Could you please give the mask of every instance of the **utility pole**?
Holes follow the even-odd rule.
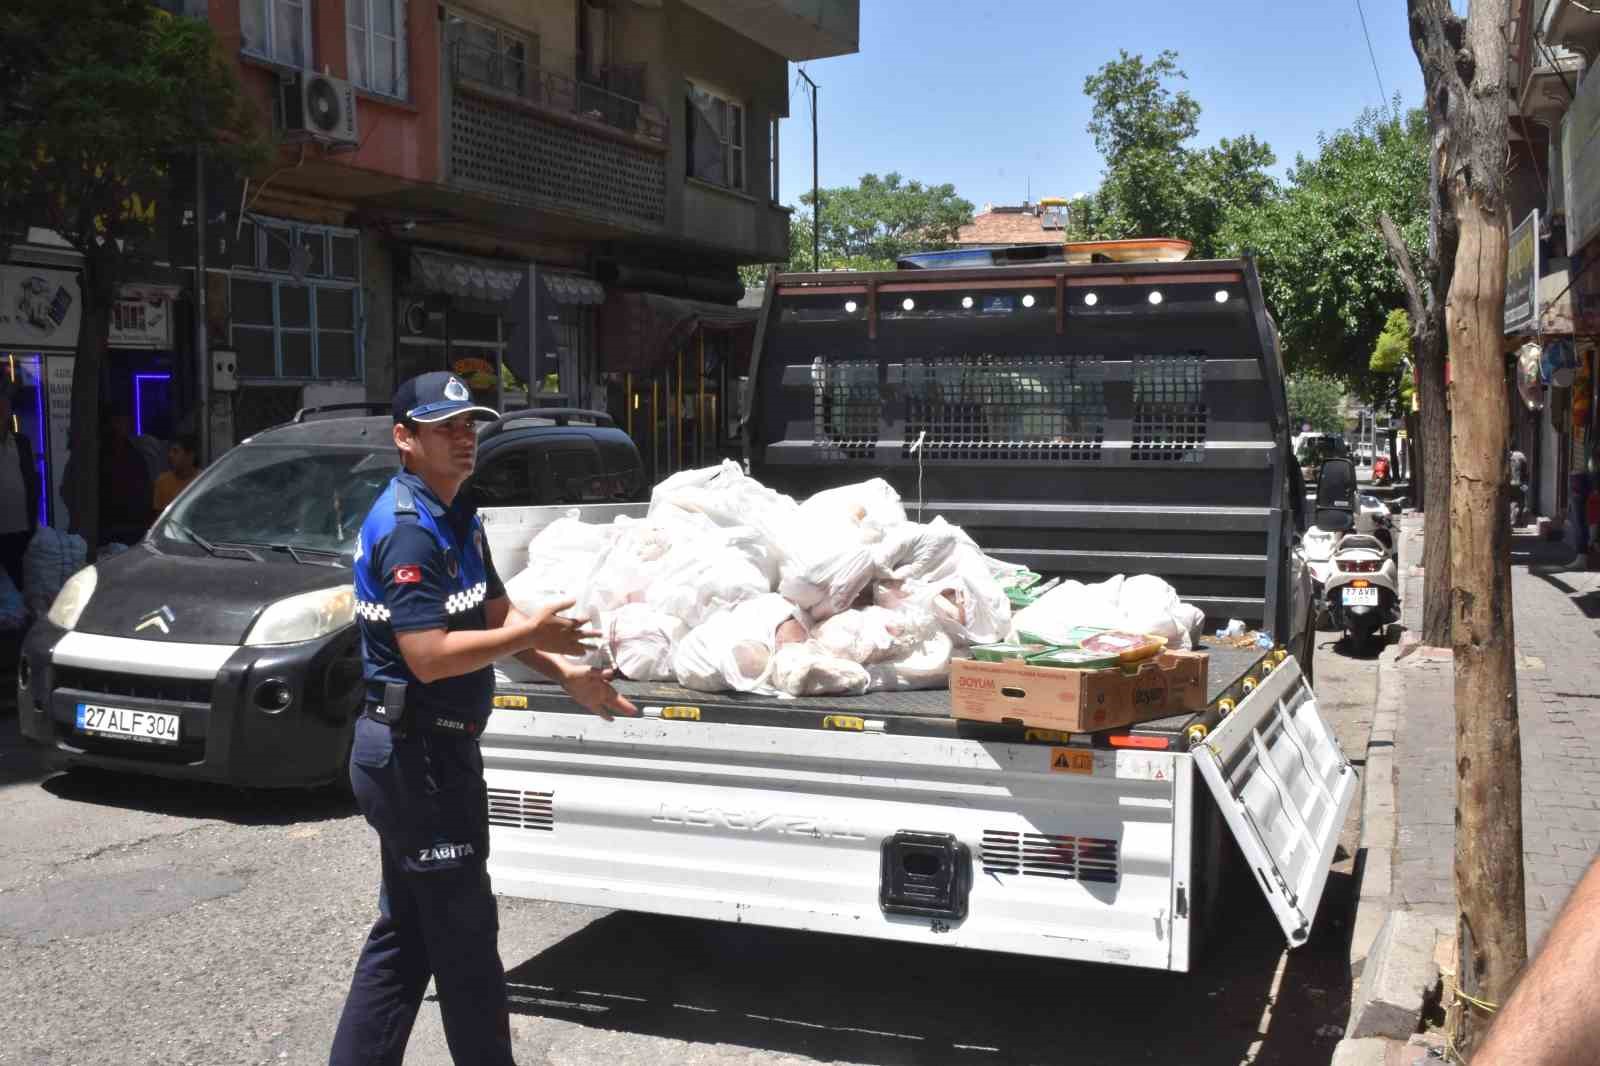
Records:
[[[820,227],[819,220],[820,202],[818,156],[817,85],[803,69],[797,69],[798,75],[805,80],[810,88],[812,129],[813,165],[813,273],[819,270]]]
[[[196,146],[195,210],[196,228],[195,273],[195,348],[197,365],[199,370],[199,421],[198,432],[202,463],[208,463],[214,458],[211,454],[210,362],[208,345],[206,275],[207,206],[204,149]]]
[[[1422,71],[1433,139],[1434,216],[1456,227],[1443,316],[1453,377],[1449,497],[1450,588],[1449,611],[1454,660],[1457,794],[1454,878],[1458,913],[1458,998],[1447,1004],[1458,1048],[1469,1057],[1489,1025],[1489,1009],[1506,1001],[1527,955],[1521,800],[1521,766],[1509,552],[1506,375],[1503,353],[1503,314],[1508,236],[1505,178],[1508,139],[1506,99],[1511,0],[1474,0],[1464,20],[1453,12],[1450,0],[1408,0],[1410,31]],[[1429,467],[1444,461],[1431,442],[1425,459]]]

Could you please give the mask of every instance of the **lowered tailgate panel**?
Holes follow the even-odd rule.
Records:
[[[1314,693],[1306,683],[1292,657],[1277,668],[1191,753],[1292,947],[1308,940],[1343,823],[1358,788],[1358,777],[1318,710]]]

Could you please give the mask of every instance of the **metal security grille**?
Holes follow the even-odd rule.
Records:
[[[981,863],[984,874],[1015,874],[1102,883],[1116,883],[1119,877],[1118,844],[1114,839],[990,830],[983,833]]]
[[[1131,456],[1136,461],[1173,462],[1199,462],[1203,461],[1207,432],[1207,408],[1204,402],[1205,359],[1204,355],[1136,356],[1133,366],[1134,417]]]
[[[665,156],[642,148],[634,148],[613,139],[550,122],[508,106],[498,105],[459,91],[453,95],[450,139],[452,177],[460,182],[509,197],[627,218],[653,227],[663,224],[665,212]]]
[[[878,365],[875,361],[857,361],[827,362],[819,358],[813,361],[814,430],[816,447],[824,459],[873,459],[879,437],[882,412],[882,396],[879,384]]]
[[[919,435],[924,438],[920,451],[925,460],[1018,460],[1095,462],[1101,459],[1106,417],[1103,360],[1098,356],[1038,357],[961,356],[908,361],[905,367],[906,439],[901,455],[909,457]]]
[[[488,792],[489,824],[504,827],[551,831],[554,825],[553,792],[533,792],[489,788]]]

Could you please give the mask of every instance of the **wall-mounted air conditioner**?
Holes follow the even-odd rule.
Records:
[[[336,144],[359,145],[355,92],[347,81],[311,71],[298,71],[282,81],[282,113],[285,132],[302,132],[318,140]]]

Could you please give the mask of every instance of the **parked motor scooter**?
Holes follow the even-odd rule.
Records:
[[[1355,532],[1369,535],[1380,541],[1392,556],[1395,551],[1395,542],[1392,516],[1386,504],[1377,496],[1367,493],[1359,493],[1355,521]]]
[[[1311,602],[1317,629],[1325,628],[1328,623],[1325,601],[1327,581],[1336,570],[1333,556],[1340,534],[1313,525],[1307,528],[1302,538],[1301,548],[1312,585]]]
[[[1356,531],[1356,476],[1353,464],[1345,458],[1326,462],[1319,478],[1316,518],[1317,527],[1336,536],[1331,555],[1332,566],[1324,583],[1323,606],[1334,627],[1345,632],[1354,648],[1361,649],[1399,617],[1398,573],[1390,536],[1388,544],[1372,534]]]

